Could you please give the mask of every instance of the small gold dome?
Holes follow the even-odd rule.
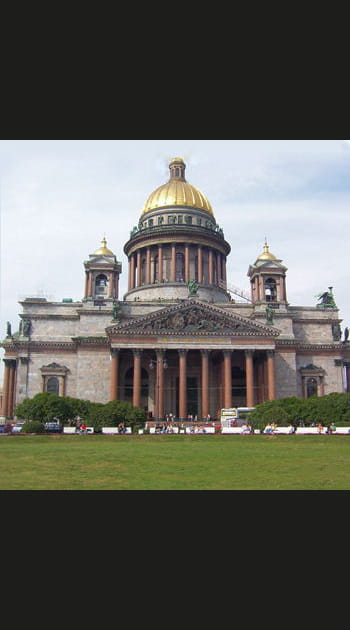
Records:
[[[266,240],[265,239],[264,249],[263,253],[259,256],[257,260],[277,260],[276,256],[269,252],[269,247],[267,244]]]
[[[214,215],[211,205],[205,195],[194,186],[185,180],[185,170],[186,166],[183,158],[174,158],[169,162],[170,178],[168,182],[159,187],[151,193],[145,203],[141,213],[142,215],[151,210],[162,207],[185,206],[196,208],[206,211],[212,216]]]
[[[97,249],[94,253],[94,255],[114,255],[112,251],[106,247],[107,243],[106,239],[104,236],[101,242],[101,247]]]

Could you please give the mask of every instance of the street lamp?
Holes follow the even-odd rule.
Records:
[[[149,368],[153,370],[156,365],[157,365],[157,361],[152,359],[149,362]],[[166,369],[167,369],[168,365],[166,359],[164,359],[163,362],[163,368]]]

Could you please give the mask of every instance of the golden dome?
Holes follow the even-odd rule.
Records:
[[[269,251],[269,247],[267,244],[266,240],[265,239],[264,249],[263,253],[259,256],[257,260],[277,260],[275,256],[271,253]]]
[[[110,255],[114,256],[113,252],[109,249],[106,247],[107,243],[106,239],[104,236],[101,242],[101,247],[97,249],[94,253],[94,255]]]
[[[149,211],[157,208],[179,206],[186,206],[200,209],[206,211],[212,216],[214,215],[211,205],[205,195],[194,186],[185,180],[185,170],[186,166],[183,158],[173,158],[170,162],[169,166],[170,172],[170,178],[168,182],[159,187],[151,193],[145,203],[141,213],[142,215]]]

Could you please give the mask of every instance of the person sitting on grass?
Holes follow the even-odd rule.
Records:
[[[335,433],[336,429],[336,426],[334,422],[332,422],[329,427],[329,434],[331,434]]]
[[[273,429],[271,423],[269,423],[265,426],[264,433],[265,434],[273,434]]]

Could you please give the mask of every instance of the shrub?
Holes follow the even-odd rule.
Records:
[[[28,421],[23,425],[22,430],[23,433],[43,433],[45,430],[44,424],[42,422],[35,420],[31,421]]]
[[[346,425],[350,425],[350,395],[347,393],[332,393],[321,397],[313,396],[307,399],[302,399],[295,397],[291,397],[269,401],[256,405],[255,410],[250,413],[249,417],[255,428],[263,428],[267,422],[276,422],[277,424],[284,425],[290,423],[296,426],[302,421],[306,425],[315,424],[321,421],[324,426],[328,426],[332,422],[338,424],[342,422]]]

